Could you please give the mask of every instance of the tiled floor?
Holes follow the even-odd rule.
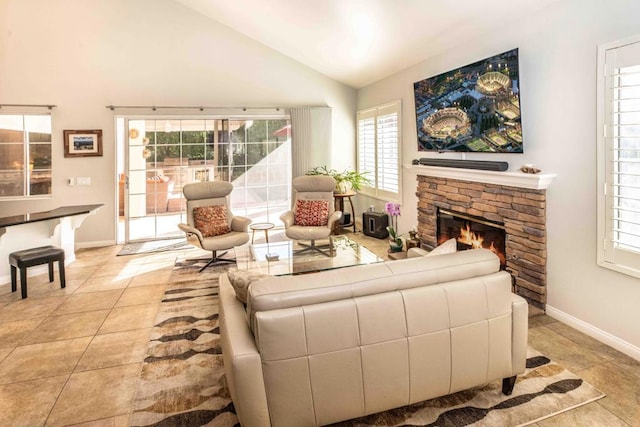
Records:
[[[177,251],[148,255],[117,257],[120,246],[77,251],[77,260],[66,267],[67,283],[66,289],[60,289],[58,279],[49,284],[46,274],[29,278],[28,299],[22,300],[19,292],[11,293],[8,285],[0,287],[0,426],[14,426],[67,425],[89,423],[93,426],[126,426],[151,328],[176,257]]]
[[[20,292],[11,293],[8,285],[0,285],[0,426],[82,425],[89,426],[127,426],[137,380],[145,354],[149,333],[176,257],[185,255],[186,251],[118,257],[118,246],[77,251],[77,260],[67,267],[67,287],[60,290],[58,280],[48,284],[46,273],[29,279],[29,297],[21,301]],[[607,394],[605,398],[552,418],[538,422],[536,426],[640,426],[640,363],[543,314],[530,319],[529,341],[532,346],[568,368]],[[382,257],[386,253],[386,242],[359,235],[353,236]],[[273,241],[281,237],[275,231],[271,234]]]

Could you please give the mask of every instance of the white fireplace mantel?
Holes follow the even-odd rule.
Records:
[[[403,168],[418,175],[423,175],[441,178],[447,178],[473,182],[501,185],[519,188],[546,190],[553,180],[557,175],[554,173],[546,173],[530,174],[518,171],[506,171],[504,172],[456,168],[429,166],[421,165],[405,164]]]

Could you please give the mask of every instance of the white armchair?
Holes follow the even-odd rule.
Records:
[[[199,269],[202,271],[209,266],[225,263],[233,263],[236,259],[224,258],[219,257],[227,252],[218,255],[218,251],[231,249],[236,246],[243,245],[249,241],[248,227],[251,221],[248,217],[234,216],[229,207],[229,195],[234,188],[230,182],[214,181],[188,184],[183,187],[183,193],[187,202],[187,224],[182,223],[177,226],[186,233],[187,241],[197,247],[212,252],[212,256],[207,265]],[[198,219],[194,217],[194,212],[199,208],[208,208],[222,206],[222,209],[216,209],[220,214],[217,219],[223,218],[227,224],[220,224],[215,235],[210,236],[197,227]]]
[[[326,245],[316,245],[316,240],[330,238],[334,226],[343,214],[339,211],[335,211],[333,193],[335,186],[335,180],[329,176],[319,176],[300,176],[293,179],[294,197],[292,210],[283,213],[280,217],[285,227],[285,234],[288,238],[299,241],[309,241],[310,244],[298,243],[305,247],[297,252],[317,251],[329,256],[331,252],[324,249],[331,249],[331,241]],[[313,210],[310,220],[306,221],[302,209],[309,209]],[[323,211],[325,207],[327,212]]]

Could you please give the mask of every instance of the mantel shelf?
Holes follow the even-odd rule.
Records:
[[[546,190],[557,175],[554,173],[547,173],[529,174],[518,171],[507,171],[503,172],[469,169],[429,166],[421,165],[405,164],[404,168],[419,175],[454,179],[475,182],[484,183],[529,189]]]

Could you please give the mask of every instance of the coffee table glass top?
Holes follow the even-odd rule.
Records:
[[[287,241],[271,243],[264,243],[240,246],[235,248],[236,261],[238,270],[248,270],[274,276],[299,274],[308,273],[351,266],[375,263],[384,261],[363,246],[345,236],[332,236],[333,251],[330,256],[314,251],[299,253],[305,247],[294,241]],[[329,254],[328,247],[324,249]]]

